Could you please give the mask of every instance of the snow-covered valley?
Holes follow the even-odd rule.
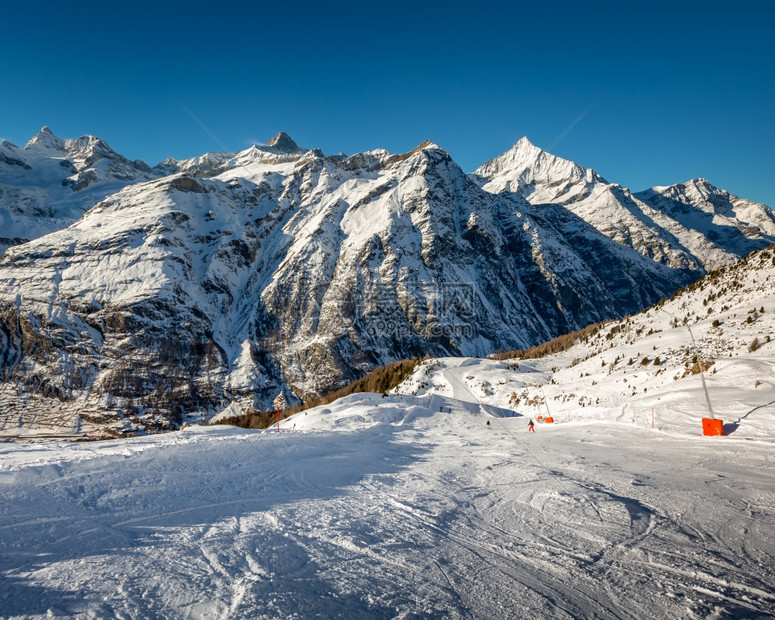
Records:
[[[77,617],[122,618],[344,617],[561,618],[761,618],[775,616],[775,400],[773,252],[756,253],[732,269],[716,273],[645,312],[592,330],[569,349],[540,359],[437,358],[424,361],[409,379],[388,394],[358,394],[293,416],[264,431],[197,425],[166,434],[92,443],[0,443],[0,616],[11,618]],[[716,418],[724,420],[724,436],[703,437],[701,419],[709,415],[703,380]],[[550,415],[554,423],[538,422],[535,433],[527,433],[527,420]]]

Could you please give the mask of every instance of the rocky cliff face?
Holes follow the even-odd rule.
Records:
[[[74,432],[152,430],[177,426],[185,416],[206,416],[230,404],[266,409],[279,391],[293,401],[337,387],[378,365],[414,355],[483,355],[500,348],[525,347],[593,322],[633,313],[695,279],[699,272],[647,257],[629,244],[617,243],[559,201],[532,205],[519,192],[480,187],[484,175],[468,177],[440,147],[427,142],[407,154],[395,155],[379,150],[346,157],[301,149],[283,133],[265,146],[233,154],[214,154],[182,162],[166,161],[168,175],[129,185],[94,205],[74,225],[7,250],[0,259],[0,425],[6,435],[31,426]],[[604,183],[597,175],[583,172],[574,177],[578,183]]]

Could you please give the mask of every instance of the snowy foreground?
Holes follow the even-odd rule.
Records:
[[[449,358],[424,364],[398,395],[356,395],[283,421],[281,432],[198,426],[163,435],[85,444],[0,444],[0,617],[172,618],[413,617],[510,618],[757,618],[775,616],[775,412],[771,350],[738,362],[739,377],[730,363],[708,379],[716,410],[725,417],[726,436],[702,437],[699,420],[706,413],[698,376],[653,387],[641,400],[586,408],[559,398],[546,362],[521,362],[518,369],[505,362]],[[543,411],[538,405],[509,408],[504,404],[517,385],[528,386],[543,382],[555,421],[527,434],[527,418]]]

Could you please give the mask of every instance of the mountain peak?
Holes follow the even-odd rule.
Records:
[[[534,145],[527,137],[523,137],[510,149],[501,155],[485,163],[473,173],[472,178],[485,190],[492,193],[504,191],[520,193],[532,203],[555,203],[564,204],[577,199],[581,194],[588,195],[596,185],[610,185],[592,169],[587,169],[571,161],[550,153]]]
[[[267,142],[267,146],[273,147],[280,152],[289,153],[293,153],[302,152],[302,150],[286,132],[281,131]]]
[[[28,150],[32,149],[37,150],[64,150],[64,141],[56,136],[50,129],[48,126],[43,126],[39,132],[23,147]]]
[[[429,139],[427,139],[403,155],[404,157],[408,157],[422,151],[427,150],[444,150]]]
[[[536,146],[525,136],[524,136],[512,147],[516,150],[529,151],[539,151],[543,150]]]
[[[719,191],[719,189],[708,180],[699,176],[698,178],[694,178],[683,185],[690,185],[695,187],[699,189],[714,191]]]
[[[654,186],[648,190],[639,193],[636,195],[651,196],[659,194],[664,196],[688,198],[692,197],[706,200],[713,196],[719,196],[729,193],[720,189],[703,177],[694,178],[682,183],[678,183],[667,186]]]
[[[444,151],[444,149],[430,139],[426,139],[419,145],[414,149],[415,152],[423,150],[437,150]]]
[[[510,150],[495,159],[505,159],[514,162],[520,162],[524,165],[528,165],[529,162],[533,162],[541,156],[550,160],[556,157],[532,143],[527,137],[522,137]]]

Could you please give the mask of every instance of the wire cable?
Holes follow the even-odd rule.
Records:
[[[578,117],[559,134],[545,150],[548,151],[568,133],[593,107],[591,103]]]
[[[194,500],[191,503],[186,509],[182,511],[184,513],[191,509],[227,472],[260,440],[266,434],[268,429],[266,429],[252,441],[234,461],[216,477],[200,495]]]

